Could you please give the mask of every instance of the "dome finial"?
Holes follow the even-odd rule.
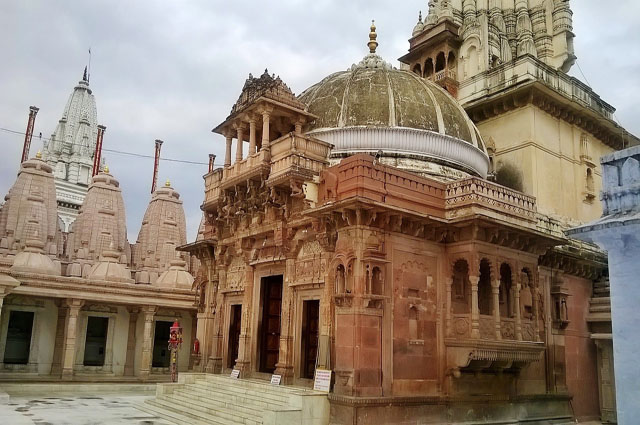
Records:
[[[418,22],[421,23],[422,23],[422,13],[420,9],[419,13],[419,17]]]
[[[165,187],[171,187],[171,184],[169,179],[167,179],[165,183]]]
[[[82,80],[88,82],[87,66],[85,66],[83,75]]]
[[[367,45],[368,45],[371,54],[375,54],[378,45],[377,38],[376,28],[375,24],[375,20],[372,20],[372,25],[371,23],[370,31],[371,31],[369,35],[370,39]]]
[[[109,173],[109,169],[108,165],[105,165],[103,168],[103,172],[107,174]]]
[[[36,154],[36,159],[42,159],[42,153],[39,149]]]

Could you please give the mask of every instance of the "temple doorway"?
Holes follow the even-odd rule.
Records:
[[[29,360],[32,332],[34,317],[34,313],[25,311],[11,311],[10,314],[4,356],[4,364],[27,364]]]
[[[168,347],[168,343],[170,332],[170,327],[172,326],[172,322],[164,321],[156,321],[155,327],[154,342],[152,363],[152,367],[169,368],[170,359]]]
[[[238,357],[241,328],[242,307],[241,303],[236,305],[231,305],[229,328],[229,333],[227,357],[227,368],[234,368],[236,361]]]
[[[314,379],[318,346],[319,324],[319,300],[309,300],[303,302],[302,317],[301,346],[301,378],[310,379]]]
[[[104,366],[106,345],[107,337],[107,332],[109,319],[105,317],[96,317],[88,316],[85,346],[84,359],[83,365],[88,366]]]
[[[282,290],[283,280],[283,275],[262,277],[261,294],[261,299],[262,315],[259,330],[260,337],[259,352],[259,372],[272,373],[275,371],[279,356],[279,349],[281,321]]]

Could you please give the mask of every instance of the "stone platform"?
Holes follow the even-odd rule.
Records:
[[[179,375],[179,382],[175,384],[158,384],[155,399],[149,399],[137,406],[141,410],[166,420],[180,424],[209,424],[220,425],[235,424],[258,425],[327,425],[329,421],[329,404],[327,394],[303,388],[271,385],[267,382],[258,380],[234,380],[227,376],[207,374],[184,374]]]

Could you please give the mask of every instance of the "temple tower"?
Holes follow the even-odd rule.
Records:
[[[43,160],[53,168],[55,180],[58,214],[62,223],[61,230],[68,233],[70,226],[76,218],[92,179],[93,160],[98,132],[97,115],[95,98],[89,85],[86,67],[85,72],[68,99],[61,118],[49,141],[44,142]]]

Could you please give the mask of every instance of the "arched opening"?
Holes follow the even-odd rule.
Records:
[[[532,320],[533,316],[533,297],[532,276],[530,270],[523,268],[521,274],[520,304],[521,318]]]
[[[341,263],[336,269],[335,281],[336,287],[336,293],[339,294],[344,294],[346,289],[345,285],[346,283],[345,273],[345,269],[343,265]]]
[[[372,295],[383,295],[384,291],[384,285],[381,268],[375,266],[372,271]]]
[[[450,76],[452,73],[454,76],[456,75],[457,63],[456,57],[454,53],[455,52],[449,52],[449,54],[447,60],[447,68],[449,72]]]
[[[491,271],[489,260],[483,259],[480,264],[480,273],[478,287],[478,301],[479,313],[482,315],[491,315],[492,307]]]
[[[436,58],[435,72],[437,73],[445,69],[446,65],[445,56],[444,52],[439,52]]]
[[[594,183],[593,172],[591,168],[587,168],[586,173],[586,187],[589,192],[593,192],[594,190]]]
[[[409,340],[417,340],[421,338],[419,338],[418,319],[418,312],[416,306],[409,307]]]
[[[500,317],[513,317],[513,306],[512,283],[512,275],[511,268],[507,263],[503,263],[500,268],[499,304]]]
[[[430,58],[428,58],[425,63],[424,70],[424,77],[426,78],[430,78],[432,77],[434,73],[434,69],[433,60]]]
[[[420,64],[415,64],[413,68],[413,72],[419,76],[422,76],[422,69]]]
[[[468,263],[464,260],[459,260],[454,264],[453,273],[452,302],[453,314],[464,314],[470,312],[470,304],[471,298],[469,278],[469,270]]]
[[[466,61],[465,72],[465,77],[469,77],[477,74],[479,65],[479,60],[477,50],[475,46],[472,46],[467,49],[465,63]]]

